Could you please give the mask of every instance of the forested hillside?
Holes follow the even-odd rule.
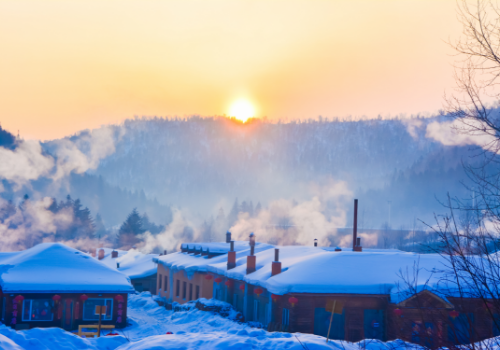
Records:
[[[317,120],[304,122],[274,123],[259,121],[243,124],[224,118],[194,118],[166,120],[161,118],[128,120],[122,126],[124,135],[116,142],[116,152],[104,159],[94,172],[116,186],[137,191],[143,190],[148,198],[157,198],[161,204],[188,208],[204,217],[216,216],[221,206],[227,214],[235,199],[250,200],[254,203],[261,202],[263,206],[275,199],[306,200],[311,197],[311,186],[328,186],[329,181],[346,181],[354,196],[360,198],[360,206],[365,213],[365,226],[377,227],[390,220],[391,225],[409,225],[414,217],[430,220],[435,212],[443,209],[436,199],[445,197],[447,192],[460,196],[468,196],[460,181],[465,180],[461,162],[470,160],[468,147],[449,147],[425,137],[426,124],[437,119],[342,121]],[[389,219],[389,205],[392,213]]]

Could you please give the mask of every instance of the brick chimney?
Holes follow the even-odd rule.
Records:
[[[255,240],[255,236],[253,232],[249,236],[250,254],[247,258],[247,268],[246,273],[248,274],[256,271],[256,257],[254,254]]]
[[[231,241],[230,244],[230,250],[228,253],[227,269],[229,270],[235,267],[236,267],[236,253],[234,250],[234,241]],[[230,234],[229,231],[228,233]]]
[[[99,249],[98,254],[98,259],[101,260],[104,258],[105,253],[104,249]]]
[[[118,251],[113,250],[111,256],[111,258],[117,258],[118,256]]]
[[[281,271],[282,266],[280,261],[279,260],[279,249],[275,249],[275,261],[272,262],[272,276],[279,274]]]

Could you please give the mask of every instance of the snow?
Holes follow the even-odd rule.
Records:
[[[114,249],[106,248],[99,248],[104,249],[105,253],[104,258],[99,261],[109,267],[115,269],[123,273],[132,279],[145,277],[153,275],[157,273],[157,266],[153,261],[153,259],[158,257],[158,254],[144,254],[135,249],[132,249],[128,251],[114,250],[118,252],[118,258],[112,258],[111,253]],[[120,268],[117,269],[117,263],[120,263]]]
[[[348,248],[336,253],[333,248],[297,246],[287,246],[279,247],[279,257],[282,264],[282,273],[271,277],[272,263],[274,259],[274,246],[256,244],[256,271],[246,275],[246,257],[249,253],[247,242],[247,250],[237,251],[237,267],[227,271],[227,254],[208,259],[202,256],[185,253],[176,253],[160,257],[156,261],[174,270],[185,270],[188,276],[192,276],[194,272],[210,272],[263,287],[273,294],[282,295],[289,293],[341,293],[379,295],[390,295],[392,301],[397,303],[407,298],[406,288],[402,275],[415,279],[413,273],[419,273],[412,287],[418,290],[428,289],[439,295],[446,300],[443,294],[454,295],[453,287],[443,283],[443,272],[446,262],[439,254],[422,254],[410,253],[397,250],[366,249],[361,252],[355,252]]]
[[[58,292],[95,292],[106,293],[111,292],[130,293],[135,292],[129,279],[121,273],[105,266],[84,253],[60,243],[42,243],[32,248],[0,257],[0,285],[4,293],[25,292],[39,292],[43,293]]]

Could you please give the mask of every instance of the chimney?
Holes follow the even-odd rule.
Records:
[[[101,260],[104,258],[105,253],[104,249],[100,249],[98,252],[98,259]]]
[[[281,273],[281,268],[282,266],[280,261],[279,260],[279,249],[275,249],[275,261],[272,262],[272,276],[276,275],[280,273]]]
[[[354,251],[360,252],[362,251],[361,242],[361,238],[357,238],[356,245],[354,248]]]
[[[117,262],[116,266],[117,264],[117,268],[120,268],[120,263]]]
[[[252,232],[249,237],[250,250],[250,254],[247,258],[247,268],[246,273],[248,274],[253,272],[256,271],[256,257],[254,254],[255,240],[255,236],[253,232]]]
[[[162,255],[167,255],[167,250],[164,250],[164,254]]]
[[[353,249],[354,251],[356,246],[357,240],[357,219],[358,203],[358,199],[354,199],[354,210],[353,229]]]
[[[317,247],[317,239],[314,239],[314,247]]]
[[[227,231],[226,236],[226,243],[230,243],[232,242],[231,239],[231,232],[229,231]]]
[[[113,249],[111,256],[113,258],[117,258],[118,256],[118,252],[114,250]]]
[[[230,250],[228,253],[227,269],[229,270],[235,267],[236,267],[236,253],[234,250],[234,241],[231,241],[230,244]]]

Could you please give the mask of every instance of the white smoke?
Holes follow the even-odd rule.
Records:
[[[408,132],[413,139],[418,139],[418,135],[417,130],[418,129],[422,127],[423,121],[420,119],[415,118],[412,118],[408,119],[402,119],[402,121],[406,126]]]
[[[59,180],[73,172],[81,174],[89,170],[96,169],[102,159],[112,154],[115,150],[115,142],[112,127],[102,127],[102,128],[87,132],[82,133],[74,142],[69,139],[64,139],[53,141],[55,147],[53,152],[54,156],[48,154],[44,154],[41,144],[37,141],[20,141],[16,149],[12,150],[0,147],[0,179],[4,179],[9,181],[15,185],[17,189],[32,180],[35,180],[41,177],[47,177],[55,180]]]
[[[0,147],[0,178],[10,181],[18,187],[23,185],[32,180],[35,180],[42,176],[48,176],[51,172],[55,164],[54,159],[50,156],[43,154],[41,144],[37,141],[22,141],[14,151],[6,148]]]
[[[465,126],[461,120],[457,119],[453,121],[438,122],[436,121],[431,123],[427,126],[426,133],[426,137],[431,138],[442,143],[443,145],[450,146],[455,146],[476,145],[481,147],[484,149],[489,149],[496,140],[493,130],[486,130],[482,132],[473,131],[477,128],[482,130],[482,126],[470,120],[465,121],[471,126]]]
[[[332,236],[336,235],[338,227],[344,227],[347,221],[345,208],[348,200],[353,197],[345,182],[337,182],[318,190],[318,194],[307,201],[299,203],[283,199],[271,202],[267,209],[261,210],[257,217],[251,217],[246,213],[240,213],[238,220],[230,230],[236,240],[246,240],[252,231],[256,234],[259,241],[283,245],[311,245],[314,239],[318,239],[319,245],[330,245]],[[324,214],[327,203],[335,208],[334,215],[328,217]]]
[[[166,227],[164,231],[156,235],[147,232],[141,235],[142,241],[138,248],[143,253],[147,254],[158,248],[162,250],[166,250],[169,252],[179,249],[181,244],[187,241],[194,241],[198,239],[200,232],[198,228],[188,219],[186,214],[177,209],[173,209],[173,221]],[[186,237],[186,228],[189,228],[192,233],[192,237]]]

